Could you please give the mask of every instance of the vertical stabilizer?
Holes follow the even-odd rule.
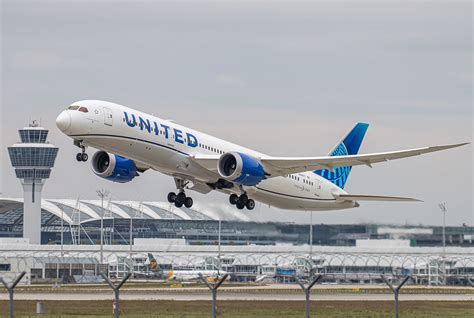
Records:
[[[329,154],[329,156],[337,156],[356,155],[358,152],[369,125],[365,123],[357,123],[354,127],[342,141],[337,144],[334,148]],[[343,189],[348,178],[352,167],[348,166],[349,167],[341,167],[333,169],[333,171],[327,170],[315,170],[314,172],[335,184],[339,187]]]

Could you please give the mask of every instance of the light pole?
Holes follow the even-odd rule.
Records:
[[[442,230],[443,240],[443,250],[442,265],[443,281],[445,285],[446,283],[445,279],[446,277],[446,264],[445,260],[446,256],[446,247],[445,228],[446,213],[447,211],[446,204],[444,201],[443,203],[439,203],[438,205],[440,209],[443,213],[443,226]]]
[[[219,219],[218,224],[218,257],[220,261],[221,253],[221,219]]]
[[[101,189],[96,191],[97,195],[101,198],[101,220],[100,239],[100,263],[103,264],[103,224],[104,210],[103,201],[104,203],[104,198],[108,196],[109,194],[109,192],[103,189]]]
[[[134,216],[130,215],[130,222],[129,235],[130,253],[130,261],[132,265],[130,272],[133,270],[132,253],[133,255],[133,217]],[[131,204],[128,205],[131,212],[132,208]]]
[[[447,211],[446,204],[444,201],[443,203],[439,203],[438,205],[440,209],[443,213],[443,226],[442,231],[443,239],[443,252],[445,253],[446,242],[445,233],[445,229],[446,213]]]
[[[311,211],[310,214],[310,243],[310,248],[309,255],[311,260],[312,260],[312,256],[313,240],[313,211]]]
[[[63,246],[64,242],[64,210],[65,209],[61,208],[61,255],[63,258],[64,254]]]

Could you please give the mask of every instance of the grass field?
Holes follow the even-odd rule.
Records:
[[[120,306],[121,317],[162,317],[173,318],[196,317],[209,317],[211,313],[211,301],[121,301]],[[15,317],[108,317],[112,317],[112,301],[45,301],[45,315],[36,316],[36,301],[15,301]],[[240,317],[304,317],[304,302],[296,301],[256,301],[252,302],[236,301],[219,301],[218,306],[219,317],[235,318]],[[311,304],[312,317],[393,317],[393,302],[377,301],[362,302],[342,301],[318,301]],[[400,305],[400,317],[474,317],[474,302],[428,302],[402,301]],[[0,301],[0,317],[8,317],[8,301]]]

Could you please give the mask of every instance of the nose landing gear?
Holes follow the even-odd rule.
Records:
[[[88,159],[88,154],[84,152],[80,152],[82,153],[77,153],[76,158],[78,162],[86,162]]]
[[[86,146],[84,142],[83,141],[76,142],[73,143],[80,148],[81,148],[81,152],[76,154],[76,160],[79,162],[86,162],[88,159],[88,154],[84,151],[86,151]]]
[[[244,209],[245,207],[249,210],[253,210],[255,207],[255,202],[253,199],[249,199],[246,193],[243,194],[239,196],[235,194],[231,194],[229,198],[229,202],[233,205],[237,205],[235,206],[240,210]]]

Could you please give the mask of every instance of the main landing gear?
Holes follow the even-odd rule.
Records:
[[[167,197],[168,201],[168,202],[176,204],[174,205],[179,208],[183,206],[183,205],[187,208],[191,208],[193,204],[193,199],[190,197],[186,197],[185,193],[180,191],[177,195],[175,192],[170,192]]]
[[[79,142],[77,145],[80,149],[81,147],[81,152],[79,153],[77,153],[76,158],[78,162],[86,162],[88,159],[88,154],[84,151],[86,151],[86,147],[84,143],[83,142]]]
[[[253,210],[255,207],[255,202],[253,199],[249,199],[246,193],[242,194],[243,195],[238,196],[235,194],[231,194],[229,198],[229,202],[233,205],[237,205],[235,206],[240,210],[241,210],[245,207],[249,210]]]
[[[168,202],[176,204],[174,205],[179,208],[183,206],[183,205],[187,208],[191,208],[193,204],[193,200],[191,197],[187,197],[185,194],[184,189],[187,183],[185,180],[175,178],[175,182],[179,192],[177,195],[175,192],[170,192],[167,197],[168,201]]]

